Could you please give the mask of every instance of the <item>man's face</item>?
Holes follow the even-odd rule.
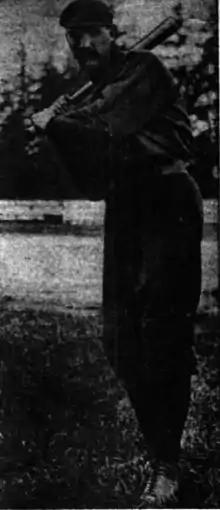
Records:
[[[99,71],[108,65],[113,39],[110,28],[99,26],[98,28],[93,26],[85,28],[75,28],[66,30],[66,37],[73,55],[78,61],[82,69],[84,69],[91,75]]]

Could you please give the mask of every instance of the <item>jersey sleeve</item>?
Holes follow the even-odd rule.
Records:
[[[121,82],[115,82],[110,86],[108,86],[108,98],[105,97],[105,90],[103,88],[102,99],[93,103],[86,107],[71,111],[63,115],[57,116],[51,123],[49,127],[49,131],[63,131],[67,132],[70,129],[78,132],[91,133],[95,131],[100,137],[108,135],[114,139],[119,140],[139,132],[148,125],[151,120],[160,111],[164,108],[174,99],[175,89],[171,75],[156,56],[149,52],[142,56],[141,63],[137,69],[132,70],[132,76],[125,76]],[[111,88],[113,98],[111,98]]]

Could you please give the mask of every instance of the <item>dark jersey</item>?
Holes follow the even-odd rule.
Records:
[[[138,64],[135,69],[128,65],[122,79],[113,76],[108,86],[94,87],[93,91],[76,106],[70,107],[69,111],[55,117],[47,126],[47,133],[54,141],[59,153],[73,175],[82,191],[90,197],[104,198],[109,185],[112,169],[118,165],[118,158],[131,158],[139,152],[143,160],[150,157],[163,164],[177,160],[187,161],[191,158],[192,138],[189,120],[175,86],[172,76],[155,55],[148,51],[144,51],[140,54],[131,55],[130,59],[139,57]],[[111,160],[111,168],[108,167]],[[82,172],[86,167],[86,173]]]

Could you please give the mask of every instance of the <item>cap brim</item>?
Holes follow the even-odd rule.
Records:
[[[91,22],[81,21],[77,21],[71,23],[69,23],[65,25],[65,28],[69,29],[73,28],[80,28],[97,27],[107,26],[111,27],[112,25],[112,23],[100,22],[95,21],[97,22],[89,21]]]

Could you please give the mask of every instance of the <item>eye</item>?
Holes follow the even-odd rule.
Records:
[[[96,37],[100,35],[100,28],[95,26],[91,26],[88,30],[89,35],[94,36],[92,37]]]

